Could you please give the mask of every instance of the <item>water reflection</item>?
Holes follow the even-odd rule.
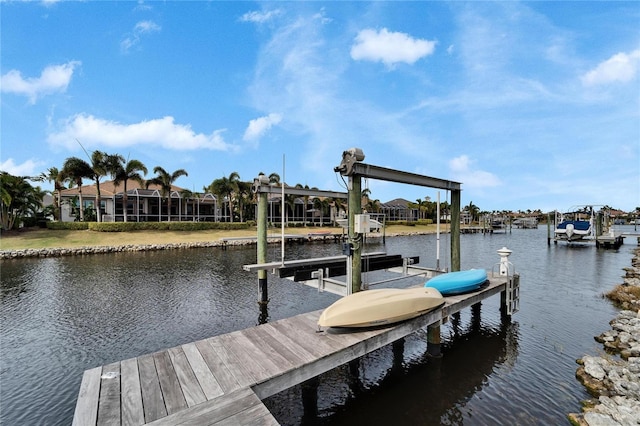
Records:
[[[487,384],[487,379],[497,367],[505,366],[512,368],[518,355],[518,323],[505,321],[496,328],[481,324],[479,306],[473,309],[470,322],[463,327],[459,316],[451,324],[453,338],[446,341],[443,346],[443,357],[435,359],[429,356],[426,350],[426,332],[408,337],[307,382],[267,399],[265,403],[283,425],[303,424],[307,425],[330,424],[463,424],[464,415],[460,408]],[[474,359],[470,363],[470,353]],[[299,405],[294,404],[299,397]]]

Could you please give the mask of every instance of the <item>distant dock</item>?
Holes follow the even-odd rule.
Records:
[[[445,298],[446,302],[443,307],[414,319],[382,328],[346,333],[318,332],[317,321],[321,311],[316,311],[156,352],[84,371],[72,425],[81,426],[112,424],[116,425],[243,424],[274,425],[278,423],[261,401],[268,397],[348,362],[404,337],[424,327],[429,327],[429,337],[437,330],[436,339],[439,345],[439,327],[448,317],[493,295],[500,294],[503,308],[508,302],[508,293],[517,277],[495,276],[490,278],[487,285],[476,292]]]
[[[285,243],[297,243],[302,244],[308,241],[320,241],[324,242],[328,241],[339,242],[346,238],[345,234],[340,233],[326,232],[321,231],[317,232],[310,232],[306,234],[279,234],[271,234],[267,236],[267,242],[272,243],[280,242],[284,237]],[[223,249],[227,249],[229,245],[237,244],[241,245],[245,243],[249,243],[253,244],[257,243],[257,237],[247,236],[242,237],[224,237],[220,239]]]

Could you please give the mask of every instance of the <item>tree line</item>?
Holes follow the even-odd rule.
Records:
[[[127,160],[121,154],[110,154],[97,150],[88,155],[89,161],[76,157],[70,157],[65,160],[61,168],[51,167],[37,176],[14,176],[1,170],[0,179],[1,197],[0,220],[3,230],[10,230],[26,217],[52,217],[57,221],[61,219],[61,190],[78,187],[77,221],[102,221],[102,213],[100,207],[102,198],[100,185],[104,178],[110,177],[113,181],[114,186],[122,186],[123,221],[127,222],[128,182],[135,181],[142,187],[147,188],[154,186],[158,187],[162,198],[166,200],[168,212],[171,212],[172,199],[170,195],[175,181],[180,177],[189,175],[186,170],[180,169],[170,172],[159,166],[153,168],[154,176],[146,180],[148,169],[141,161],[134,159]],[[215,179],[200,192],[183,189],[180,195],[185,199],[195,201],[207,193],[214,194],[220,202],[231,222],[235,220],[244,221],[255,219],[255,198],[251,188],[253,182],[243,181],[236,171],[227,176]],[[82,191],[82,185],[88,180],[96,187],[96,200],[93,208],[85,208]],[[339,200],[328,200],[315,197],[312,201],[313,208],[327,214],[332,202],[344,209]],[[285,195],[286,215],[293,214],[296,196]],[[38,186],[32,186],[29,181],[53,183],[53,191],[47,191]],[[53,194],[53,205],[43,209],[43,197],[47,194]],[[277,173],[269,174],[270,183],[278,186],[282,184]],[[309,196],[304,196],[305,206],[309,206]],[[296,188],[310,188],[297,183]],[[169,213],[166,220],[172,220]],[[305,207],[305,222],[307,218]]]
[[[101,208],[84,208],[82,189],[83,181],[89,180],[96,185],[96,207],[101,205],[101,180],[109,176],[116,187],[122,185],[123,193],[122,205],[124,221],[127,222],[127,183],[134,180],[142,187],[148,188],[153,185],[159,187],[161,196],[167,203],[168,212],[171,212],[172,199],[170,195],[174,183],[179,177],[188,176],[187,170],[181,169],[170,172],[159,166],[153,168],[154,176],[149,179],[145,179],[149,169],[137,159],[128,160],[119,154],[110,154],[97,150],[88,155],[89,162],[77,157],[68,157],[60,169],[53,167],[35,177],[21,176],[13,176],[6,172],[0,170],[0,220],[3,230],[8,230],[18,225],[22,219],[39,215],[45,217],[53,216],[54,220],[61,220],[61,190],[77,186],[79,190],[78,198],[79,204],[77,221],[102,221]],[[255,219],[255,195],[251,190],[252,182],[242,180],[236,171],[227,176],[215,179],[208,185],[202,188],[202,193],[184,189],[181,194],[182,197],[195,202],[206,193],[215,194],[230,221],[238,220],[242,222]],[[296,200],[300,198],[304,200],[303,222],[308,223],[308,206],[320,214],[321,221],[334,208],[337,214],[346,213],[345,200],[331,198],[315,197],[311,200],[308,195],[301,197],[285,194],[285,215],[293,214]],[[408,203],[408,208],[417,210],[419,219],[437,220],[437,203],[427,197]],[[369,213],[380,213],[382,209],[380,201],[370,197],[371,191],[367,188],[362,191],[362,208]],[[52,191],[46,191],[37,186],[33,187],[28,181],[36,181],[53,183],[53,205],[43,210],[43,196]],[[475,221],[490,212],[483,211],[471,201],[463,210]],[[270,173],[268,182],[277,186],[282,185],[278,173]],[[443,216],[448,217],[450,206],[448,202],[443,202],[440,209]],[[542,215],[541,211],[528,210],[527,215]],[[314,189],[302,184],[296,184],[295,188]],[[514,212],[494,212],[492,214],[512,215]],[[166,220],[172,220],[169,213]],[[640,212],[640,208],[636,208],[636,212]]]

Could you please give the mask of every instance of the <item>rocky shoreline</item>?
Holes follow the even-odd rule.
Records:
[[[594,338],[603,345],[606,354],[599,356],[585,356],[576,361],[579,365],[576,376],[594,398],[585,402],[582,413],[569,414],[569,419],[573,425],[603,426],[625,425],[640,425],[640,296],[640,249],[636,249],[634,255],[631,268],[625,268],[626,273],[623,283],[606,296],[624,309],[610,323],[611,329]]]
[[[83,255],[104,254],[108,253],[131,252],[156,251],[161,250],[182,249],[216,247],[221,247],[224,243],[215,241],[217,242],[174,243],[166,244],[144,244],[128,245],[106,246],[85,246],[65,248],[22,249],[18,250],[4,250],[0,251],[0,260],[12,259],[31,258],[56,257]]]
[[[30,249],[8,250],[0,250],[0,260],[5,260],[29,258],[40,258],[114,253],[129,252],[139,252],[167,250],[204,248],[242,246],[255,245],[257,240],[251,237],[243,238],[238,237],[231,239],[226,239],[222,238],[215,241],[193,242],[158,244],[134,244],[110,246],[86,246],[63,248],[59,247],[55,248]],[[317,235],[311,234],[307,236],[301,234],[301,240],[308,242],[324,242],[333,241],[333,235]],[[403,235],[419,235],[424,233],[417,232],[415,233],[409,233],[387,234],[387,237]],[[268,238],[268,244],[280,243],[280,239],[276,238]],[[382,234],[370,234],[366,238],[381,238]]]

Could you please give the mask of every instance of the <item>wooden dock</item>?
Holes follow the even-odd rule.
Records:
[[[447,298],[443,307],[414,319],[383,328],[347,333],[334,333],[330,330],[320,332],[316,324],[321,311],[307,313],[187,344],[150,354],[91,369],[84,372],[77,401],[73,422],[74,426],[105,425],[165,425],[194,424],[221,425],[226,424],[277,425],[277,421],[263,404],[261,400],[348,362],[404,337],[424,327],[438,325],[449,316],[498,293],[507,294],[508,276],[490,277],[488,285],[475,292]]]

